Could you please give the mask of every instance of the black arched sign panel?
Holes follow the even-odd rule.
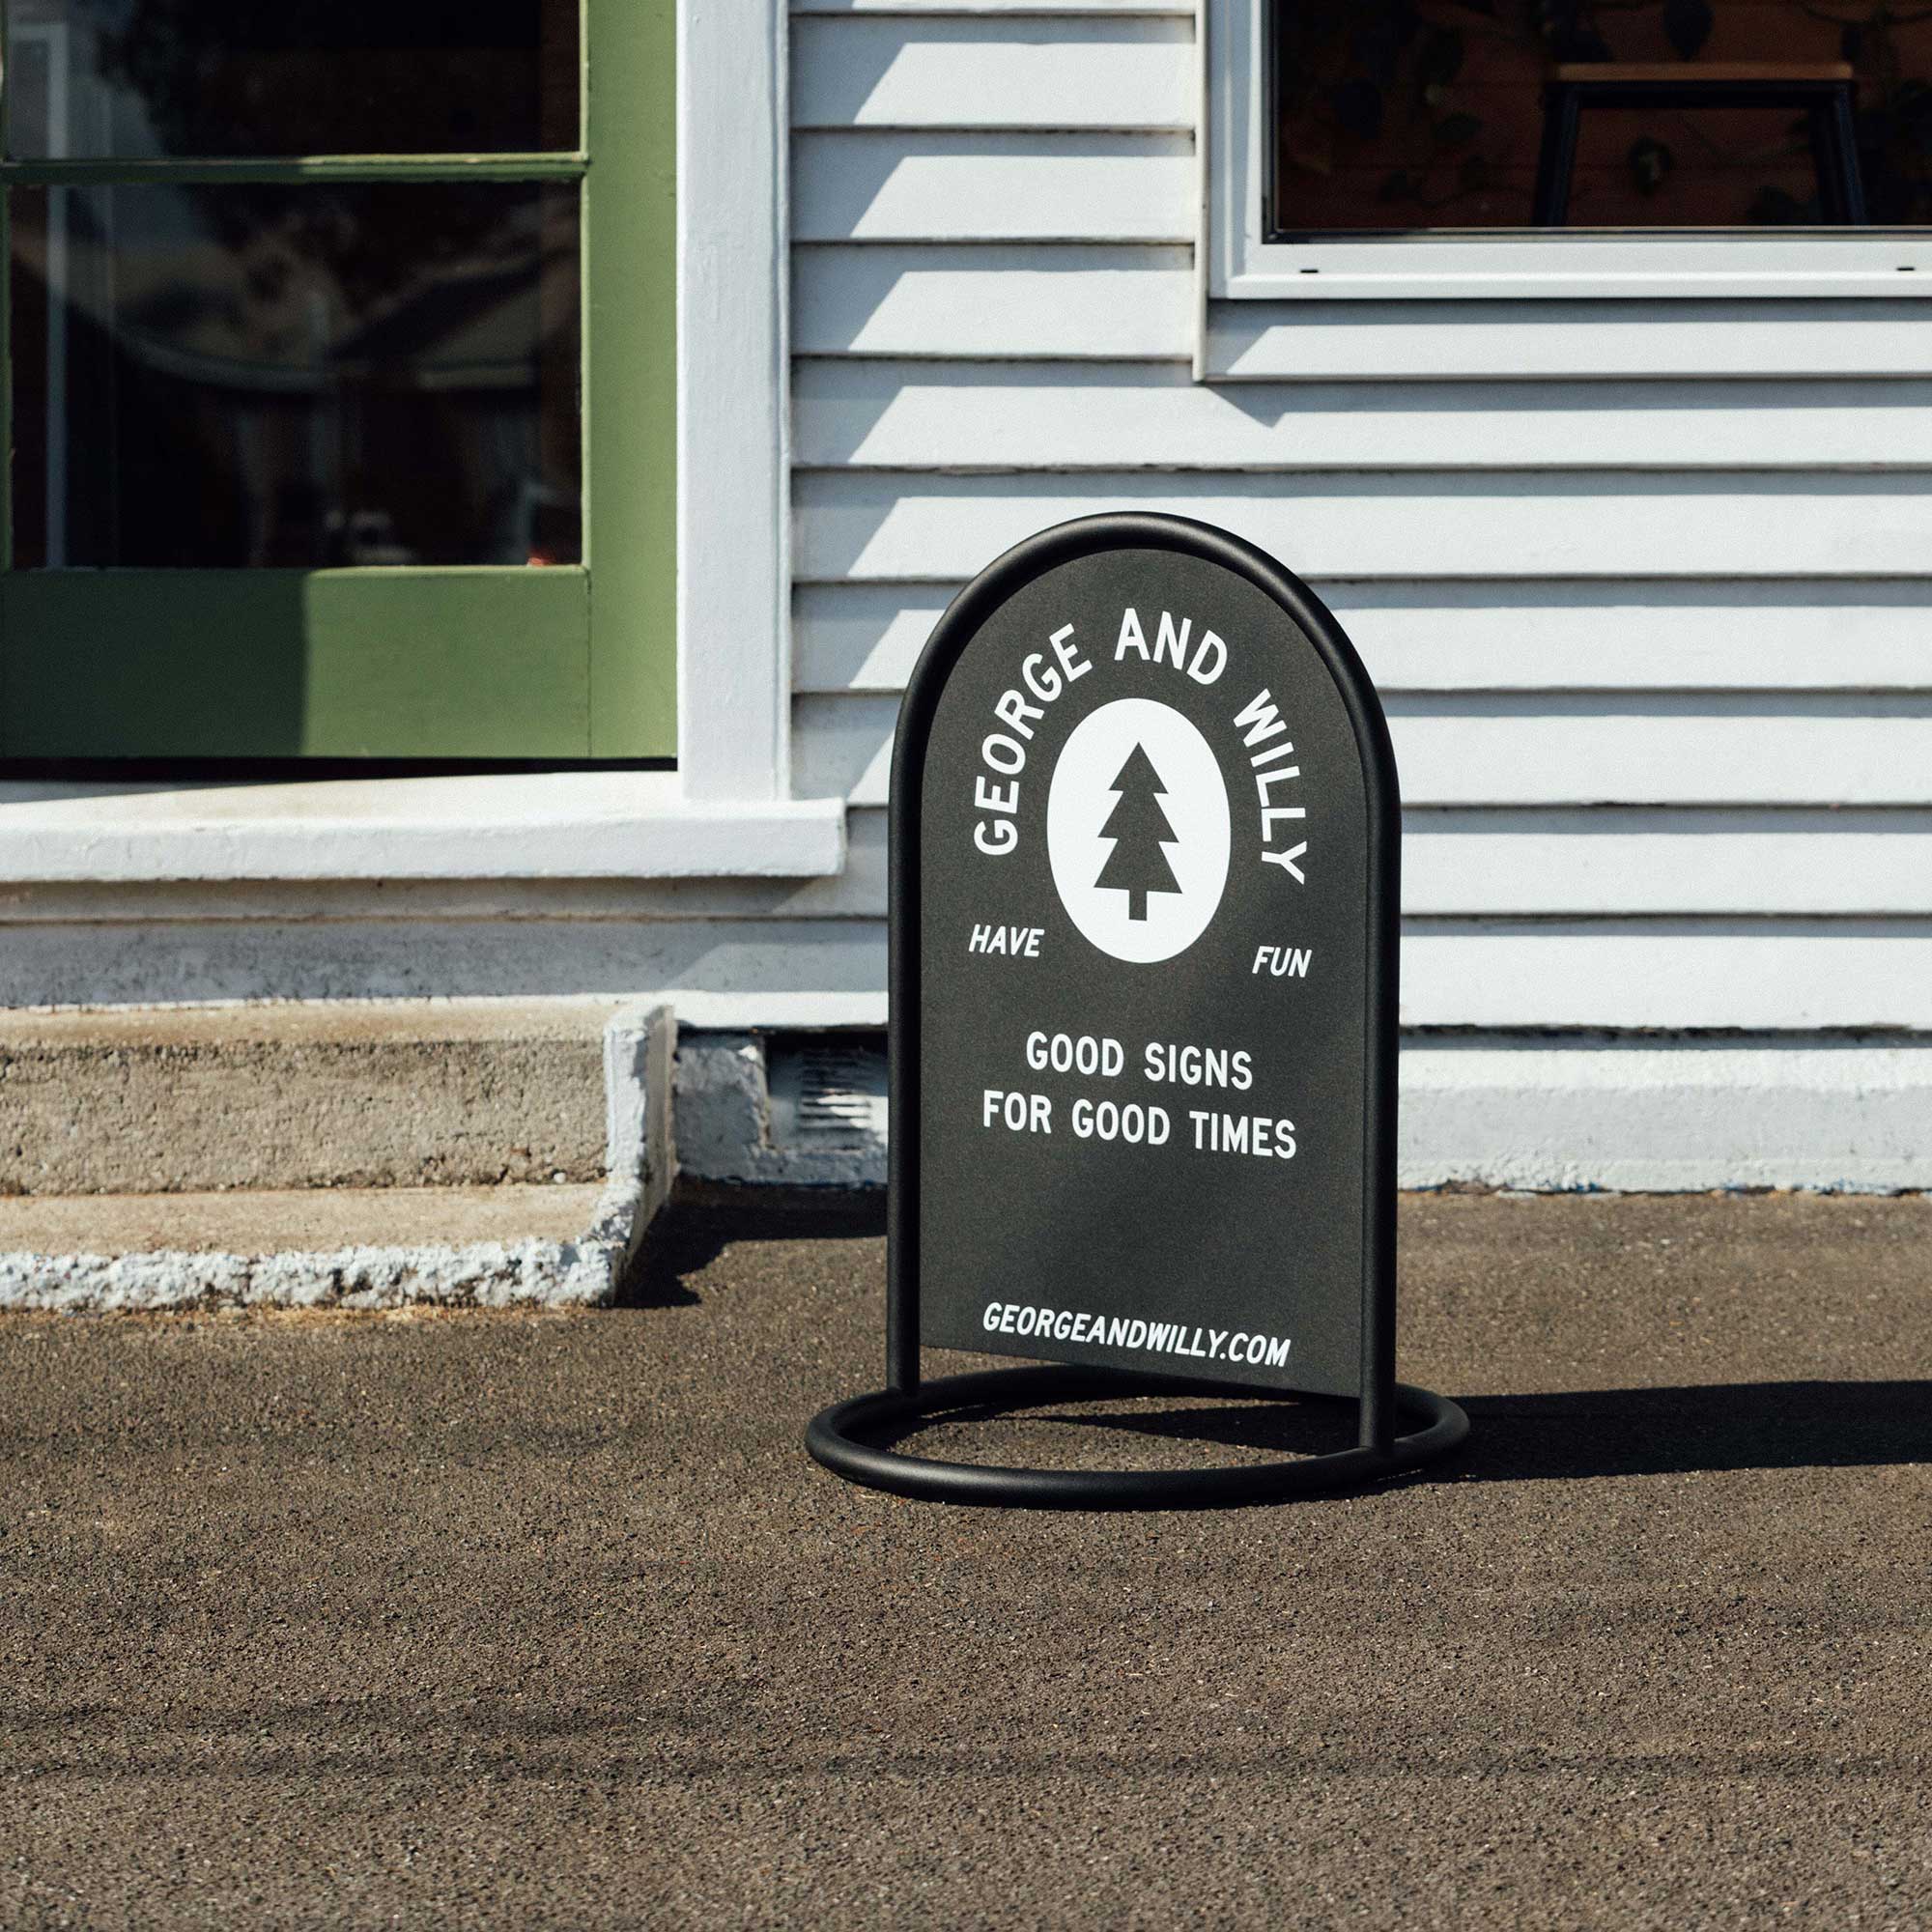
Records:
[[[887,1392],[821,1415],[808,1439],[839,1473],[912,1493],[1052,1504],[1235,1500],[1360,1479],[1435,1454],[1465,1427],[1454,1406],[1394,1384],[1394,1165],[1400,809],[1393,756],[1374,687],[1334,618],[1297,580],[1239,539],[1180,519],[1139,515],[1086,519],[1033,538],[992,565],[948,610],[916,668],[900,713],[892,799],[892,1122]],[[938,1464],[869,1445],[864,1437],[956,1400],[1030,1399],[1125,1387],[1202,1385],[1358,1399],[1361,1447],[1333,1457],[1239,1469],[1080,1475]],[[920,1383],[921,1345],[1031,1357],[1065,1368]],[[1423,1435],[1396,1437],[1398,1403],[1431,1418]]]

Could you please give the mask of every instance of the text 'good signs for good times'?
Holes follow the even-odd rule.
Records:
[[[912,867],[916,927],[894,937],[918,949],[916,1029],[919,1309],[925,1343],[1339,1394],[1357,1392],[1363,1373],[1364,1284],[1374,1266],[1376,1191],[1388,1178],[1369,1094],[1389,988],[1377,976],[1393,827],[1376,822],[1377,782],[1393,798],[1392,773],[1365,766],[1362,718],[1337,681],[1333,641],[1321,648],[1277,596],[1212,554],[1122,545],[1058,562],[989,606],[945,675],[915,767],[917,838],[895,865]]]

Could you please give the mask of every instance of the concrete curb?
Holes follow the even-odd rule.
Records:
[[[604,1035],[607,1115],[607,1182],[585,1230],[573,1239],[356,1248],[258,1255],[168,1251],[112,1256],[0,1253],[0,1310],[78,1313],[172,1310],[208,1305],[377,1309],[412,1304],[486,1307],[599,1305],[611,1300],[651,1221],[668,1197],[676,1168],[669,1119],[676,1022],[668,1006],[630,1009],[613,1017]]]

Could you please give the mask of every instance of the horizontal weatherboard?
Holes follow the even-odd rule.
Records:
[[[1719,916],[1926,916],[1932,913],[1932,810],[1410,810],[1404,825],[1403,910],[1414,919]],[[840,878],[813,889],[812,907],[835,915],[884,917],[887,901],[886,811],[863,808],[848,814],[848,866]]]
[[[1598,805],[1932,806],[1932,697],[1842,699],[1820,696],[1647,697],[1415,697],[1390,701],[1390,723],[1406,806]],[[861,806],[886,803],[897,699],[889,696],[799,696],[794,702],[795,758],[801,796],[840,795]]]
[[[1313,587],[1335,612],[1383,693],[1485,691],[1932,691],[1932,580],[1641,581],[1316,582]],[[900,691],[936,620],[961,585],[950,583],[833,583],[802,586],[794,596],[794,675],[799,692]]]
[[[1411,813],[1404,829],[1404,908],[1411,916],[1768,915],[1932,915],[1932,812],[1924,811],[1455,811]]]
[[[1194,57],[1191,23],[1164,18],[1073,18],[1017,30],[1010,20],[968,16],[922,17],[854,14],[801,19],[792,28],[791,123],[797,128],[929,128],[1191,129],[1193,118]]]
[[[1227,472],[1185,477],[1124,472],[945,476],[906,472],[806,472],[795,478],[795,575],[805,582],[964,579],[1026,536],[1069,518],[1109,510],[1163,510],[1218,525],[1257,544],[1302,576],[1333,578],[1898,575],[1921,569],[1932,551],[1932,498],[1922,473],[1771,475],[1734,471],[1664,475],[1632,472],[1547,471],[1521,476],[1450,470],[1358,475],[1280,471],[1264,490]]]
[[[869,360],[805,362],[795,375],[796,462],[802,467],[953,470],[1055,469],[1252,470],[1435,469],[1903,469],[1932,466],[1932,381],[1875,386],[1859,383],[1735,384],[1719,399],[1679,384],[1616,383],[1484,384],[1283,384],[1217,387],[1195,383],[1184,365],[1149,361],[1084,366]]]
[[[1208,360],[1211,386],[1357,382],[1385,387],[1388,407],[1401,409],[1406,383],[1700,383],[1675,400],[1684,412],[1701,408],[1716,419],[1750,397],[1745,380],[1921,383],[1932,364],[1932,314],[1925,303],[1618,301],[1584,304],[1544,301],[1418,303],[1348,300],[1293,303],[1214,301]],[[1191,250],[1179,246],[980,239],[971,246],[915,237],[892,247],[803,246],[794,255],[794,350],[803,355],[1000,359],[1163,357],[1184,362],[1193,355],[1195,319]],[[1869,388],[1865,403],[1880,416],[1897,402],[1889,386]]]
[[[1188,242],[1195,226],[1195,164],[1191,137],[1175,135],[893,132],[798,133],[792,141],[793,236],[805,242],[1007,241],[1039,240]]]
[[[1189,252],[1179,247],[1021,244],[964,246],[804,246],[793,253],[792,348],[800,356],[1170,357],[1184,363],[1191,351],[1194,295]]]
[[[1400,1018],[1406,1026],[1533,1029],[1790,1029],[1888,1030],[1932,1028],[1932,920],[1894,922],[1579,923],[1520,927],[1423,922],[1405,930]]]
[[[1921,377],[1932,364],[1932,309],[1918,300],[1537,300],[1219,301],[1211,303],[1206,356],[1208,374],[1228,380],[1671,379]]]

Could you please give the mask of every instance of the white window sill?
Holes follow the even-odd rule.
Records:
[[[1547,303],[1531,315],[1512,303],[1424,302],[1250,304],[1215,302],[1208,314],[1196,375],[1210,383],[1319,381],[1324,382],[1733,379],[1827,380],[1922,377],[1932,357],[1932,303],[1897,302],[1783,304],[1750,301],[1700,303],[1668,301]]]
[[[844,808],[841,799],[727,803],[686,801],[674,773],[592,772],[262,784],[0,783],[0,879],[21,883],[249,880],[830,877],[842,871],[845,854]]]
[[[1223,235],[1223,257],[1208,286],[1210,298],[1276,301],[1500,299],[1921,299],[1932,296],[1932,245],[1914,233],[1793,230],[1771,242],[1732,230],[1678,239],[1665,232],[1623,239],[1580,231],[1499,231],[1489,238],[1313,238],[1297,242],[1264,242],[1250,233]]]

